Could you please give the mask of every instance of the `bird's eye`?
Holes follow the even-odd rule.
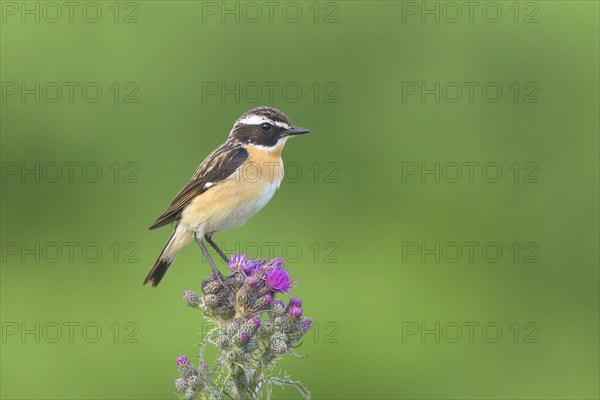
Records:
[[[272,125],[268,123],[264,123],[260,125],[262,130],[266,132],[270,131],[272,127]]]

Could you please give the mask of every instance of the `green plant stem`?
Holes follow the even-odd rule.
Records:
[[[238,365],[234,364],[230,366],[232,373],[231,374],[236,391],[239,399],[242,400],[248,398],[247,396],[249,393],[249,388],[246,387],[246,384],[248,381],[245,370]]]

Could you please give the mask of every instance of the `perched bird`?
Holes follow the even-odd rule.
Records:
[[[214,234],[243,224],[269,202],[283,179],[284,171],[281,154],[287,140],[292,136],[308,133],[309,129],[293,126],[289,118],[280,110],[268,107],[260,107],[249,110],[237,119],[226,141],[211,153],[200,165],[191,179],[149,229],[154,229],[176,221],[176,226],[163,250],[145,279],[144,284],[150,283],[157,286],[180,250],[194,238],[217,277],[223,283],[222,276],[210,257],[207,249],[202,240],[206,240],[227,263],[229,260],[212,239]]]

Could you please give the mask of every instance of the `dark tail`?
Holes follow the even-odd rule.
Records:
[[[145,285],[150,282],[153,287],[159,286],[158,285],[166,273],[169,267],[175,258],[177,252],[173,255],[169,255],[168,249],[172,242],[176,232],[176,230],[174,230],[169,239],[169,240],[163,249],[161,254],[155,262],[154,265],[146,277],[143,283]]]

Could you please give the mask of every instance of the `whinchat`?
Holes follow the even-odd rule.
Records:
[[[226,141],[212,152],[200,165],[191,179],[178,194],[163,213],[159,216],[149,229],[154,229],[176,221],[176,226],[163,250],[145,279],[143,284],[150,283],[157,286],[180,250],[194,238],[197,242],[217,278],[222,282],[222,276],[212,260],[202,240],[206,240],[225,261],[229,261],[227,257],[212,240],[214,234],[243,224],[267,204],[281,184],[284,172],[281,154],[287,140],[292,136],[308,133],[309,129],[293,126],[289,118],[280,110],[268,107],[258,107],[248,111],[236,120]]]

